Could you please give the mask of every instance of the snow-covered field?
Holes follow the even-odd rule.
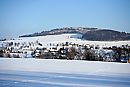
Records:
[[[41,59],[37,59],[29,58],[31,59],[21,58],[0,58],[0,87],[98,87],[96,86],[103,87],[129,87],[130,83],[130,64],[128,63],[119,63],[92,61],[71,60],[65,60]]]
[[[64,60],[48,59],[50,60],[46,59],[37,59],[29,58],[31,59],[27,58],[29,59],[23,58],[0,58],[0,70],[12,70],[27,71],[44,72],[53,72],[57,73],[55,72],[62,73],[75,73],[84,74],[89,73],[94,74],[107,73],[109,74],[114,73],[112,74],[117,73],[126,73],[130,74],[130,63],[120,63],[108,62],[92,61],[88,61],[72,60]]]

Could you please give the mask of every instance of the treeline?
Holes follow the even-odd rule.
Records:
[[[87,40],[98,41],[117,41],[126,40],[130,40],[130,34],[129,33],[121,32],[110,30],[98,30],[94,31],[90,31],[86,32],[83,36],[83,38]]]

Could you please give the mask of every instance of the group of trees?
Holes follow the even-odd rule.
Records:
[[[57,44],[55,48],[55,50],[51,51],[52,50],[47,50],[47,48],[40,49],[38,53],[36,50],[38,49],[32,50],[32,53],[30,55],[35,58],[50,59],[60,59],[77,60],[84,60],[101,61],[118,61],[122,60],[120,59],[124,57],[126,58],[130,58],[130,46],[126,45],[122,45],[121,47],[112,46],[114,47],[106,47],[99,49],[99,47],[98,46],[94,47],[96,46],[87,46],[75,44],[71,44],[67,42],[64,44],[60,45]],[[13,51],[11,49],[7,49],[5,48],[4,50],[0,50],[0,57],[11,57],[10,53]],[[13,43],[11,42],[7,45],[11,46],[15,45],[15,47],[19,46],[21,44],[17,43]],[[13,54],[12,57],[18,58],[20,57],[19,54],[21,52],[17,52]],[[21,53],[26,55],[23,57],[27,57],[27,52],[23,52]],[[42,44],[37,42],[38,45],[42,46]],[[29,46],[31,46],[31,43],[29,43]],[[59,45],[60,47],[60,48],[59,50]]]
[[[39,58],[44,58],[42,59],[46,58],[44,59],[48,58],[49,60],[49,58],[53,59],[51,58],[56,59],[61,59],[76,60],[84,60],[99,61],[116,61],[120,62],[121,58],[125,57],[126,58],[130,58],[130,48],[129,46],[123,47],[124,46],[120,47],[115,47],[115,46],[107,48],[98,49],[97,47],[96,49],[93,47],[89,47],[89,48],[86,46],[81,46],[77,47],[73,46],[71,47],[63,47],[61,48],[57,51],[56,51],[40,52],[40,56],[36,57]]]
[[[114,41],[117,40],[115,41],[126,40],[130,40],[130,33],[120,32],[112,30],[107,30],[101,29],[103,30],[90,31],[86,32],[83,36],[83,38],[87,40],[98,41]]]

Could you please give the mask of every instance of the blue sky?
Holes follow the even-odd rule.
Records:
[[[32,33],[36,32],[40,32],[44,30],[50,30],[54,28],[65,27],[91,27],[104,28],[116,30],[121,31],[130,32],[130,0],[0,0],[0,38],[11,37],[17,37],[20,35]]]

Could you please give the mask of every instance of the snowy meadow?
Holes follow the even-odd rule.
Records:
[[[27,58],[29,59],[23,58],[0,58],[0,86],[3,87],[7,87],[11,86],[16,87],[24,87],[22,86],[31,87],[29,86],[34,87],[97,87],[97,85],[103,87],[129,87],[130,83],[130,64],[128,63],[120,63],[95,61],[91,61],[73,60],[67,60],[47,59],[37,59]]]

